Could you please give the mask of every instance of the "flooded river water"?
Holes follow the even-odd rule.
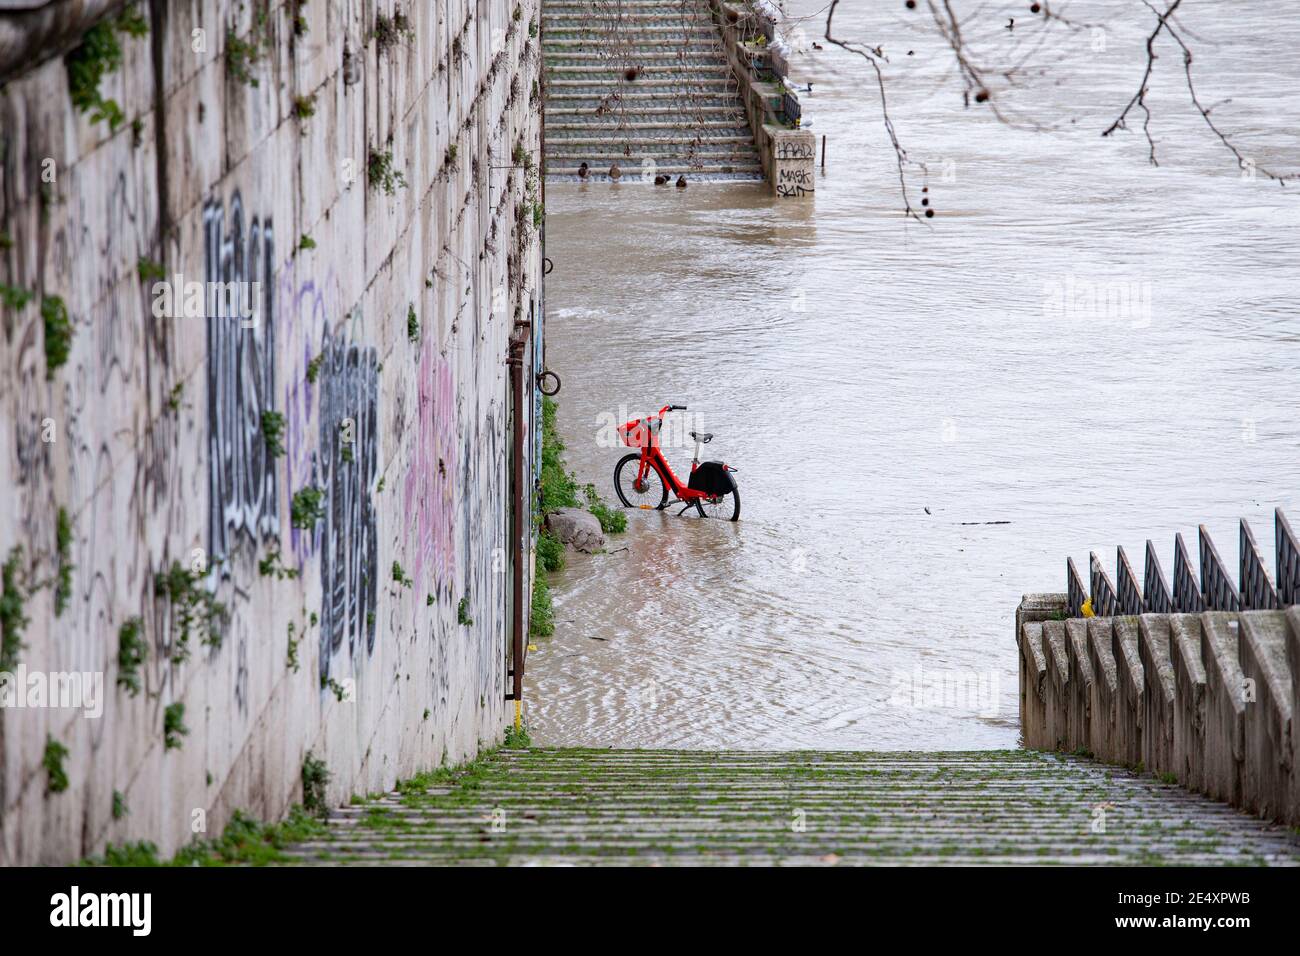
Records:
[[[1137,87],[1146,17],[1128,4],[1082,4],[1106,24],[1101,52],[1095,31],[1075,31],[1038,55],[1054,69],[1015,103],[1052,131],[1014,130],[963,104],[946,52],[900,4],[855,4],[836,15],[837,33],[887,46],[892,113],[905,146],[928,164],[936,217],[923,225],[901,217],[896,172],[866,63],[832,47],[795,55],[792,67],[812,130],[830,144],[814,202],[777,201],[755,184],[695,184],[683,191],[633,183],[547,186],[547,360],[563,378],[559,417],[569,465],[613,502],[612,469],[622,453],[609,426],[672,402],[690,406],[667,423],[666,454],[680,474],[689,467],[688,427],[717,433],[707,455],[737,466],[744,511],[737,525],[638,511],[605,555],[573,556],[554,579],[557,631],[530,655],[526,694],[530,727],[537,743],[705,748],[977,748],[1015,746],[1018,737],[1013,612],[1023,592],[1064,590],[1067,555],[1086,570],[1089,550],[1099,551],[1113,574],[1117,543],[1138,563],[1148,536],[1171,573],[1174,533],[1206,523],[1229,567],[1236,567],[1236,519],[1246,516],[1270,557],[1274,505],[1300,517],[1300,190],[1244,175],[1187,103],[1180,56],[1165,48],[1149,98],[1161,166],[1150,167],[1141,129],[1105,140],[1099,135]],[[1190,4],[1183,23],[1197,34],[1198,90],[1217,118],[1258,164],[1299,171],[1300,23],[1269,4]],[[948,676],[975,690],[940,701],[928,691]],[[810,14],[825,4],[794,1],[787,9]]]

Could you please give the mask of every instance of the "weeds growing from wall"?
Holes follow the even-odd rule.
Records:
[[[292,527],[305,530],[313,530],[317,523],[324,518],[324,491],[316,487],[310,486],[300,490],[294,494],[291,500],[290,514]]]
[[[142,678],[140,669],[147,657],[147,644],[142,635],[143,627],[142,619],[137,616],[125,620],[119,629],[118,668],[116,683],[132,697],[137,696],[142,688]]]
[[[232,28],[227,30],[224,56],[228,75],[237,82],[255,88],[259,86],[259,79],[251,73],[253,68],[261,59],[264,40],[261,31],[264,27],[264,14],[260,14],[258,22],[250,33],[248,41],[240,38]]]
[[[170,656],[173,663],[183,663],[189,656],[189,638],[196,628],[200,629],[202,645],[219,648],[222,641],[222,631],[227,615],[227,609],[204,585],[204,578],[200,572],[188,570],[174,560],[168,572],[155,578],[155,594],[169,600],[177,631]]]
[[[278,547],[273,551],[269,551],[259,562],[259,574],[264,577],[272,576],[279,580],[299,578],[299,569],[286,567],[282,564],[280,551]]]
[[[310,750],[304,759],[301,771],[301,777],[303,792],[303,808],[309,813],[324,819],[329,811],[326,798],[326,788],[330,778],[330,774],[323,760],[314,757]]]
[[[536,550],[538,560],[546,572],[555,572],[563,569],[565,562],[565,551],[563,543],[548,530],[544,528],[538,535]]]
[[[299,251],[311,250],[316,248],[317,244],[309,235],[304,233],[300,235],[300,240],[298,246]],[[309,380],[314,382],[315,378],[312,372],[311,366],[309,362]],[[316,368],[319,369],[319,356],[311,361],[317,363]]]
[[[282,457],[286,452],[282,441],[286,425],[286,419],[282,413],[269,409],[263,411],[261,415],[261,429],[268,455],[273,458]]]
[[[398,561],[394,560],[392,564],[391,573],[393,581],[400,586],[409,588],[413,586],[413,580],[404,570]]]
[[[542,460],[540,484],[541,492],[540,506],[545,512],[560,508],[581,506],[577,494],[578,488],[576,477],[565,469],[562,453],[565,447],[558,435],[556,424],[558,405],[550,396],[544,396],[542,402]]]
[[[16,312],[21,310],[35,297],[31,291],[7,284],[0,283],[0,302],[7,308]]]
[[[381,12],[377,15],[374,28],[371,33],[371,38],[375,40],[378,52],[382,55],[400,42],[408,41],[414,37],[414,28],[409,17],[398,7],[390,18]]]
[[[506,749],[531,749],[532,745],[530,736],[525,726],[516,727],[512,724],[507,727],[502,745]]]
[[[57,565],[54,591],[55,617],[61,616],[66,609],[72,595],[72,572],[74,567],[70,560],[70,552],[73,535],[71,521],[65,508],[59,507],[56,519],[56,553]]]
[[[179,749],[183,743],[183,737],[189,734],[189,730],[184,723],[184,717],[185,707],[183,703],[177,702],[167,706],[164,711],[164,742],[166,750]]]
[[[298,673],[300,666],[298,651],[300,640],[296,634],[296,626],[293,622],[289,622],[287,629],[287,668],[294,673]]]
[[[69,754],[68,749],[61,743],[48,735],[43,757],[43,766],[47,773],[47,779],[46,790],[47,794],[60,793],[67,790],[69,783],[69,779],[63,765]]]
[[[367,177],[370,187],[379,189],[389,196],[393,196],[398,188],[406,188],[407,182],[402,172],[394,168],[391,150],[379,150],[371,147],[367,163]]]
[[[413,303],[408,304],[407,323],[407,330],[408,340],[413,344],[418,344],[421,337],[421,325],[414,307]]]
[[[321,689],[327,689],[331,691],[338,702],[343,702],[346,696],[346,689],[333,678],[322,676],[320,683]]]
[[[315,115],[315,94],[295,97],[293,108],[293,115],[300,120],[305,120]]]
[[[534,576],[530,618],[529,633],[531,637],[548,637],[554,634],[554,613],[551,592],[544,575],[538,574]]]
[[[474,623],[468,612],[469,608],[469,601],[467,596],[461,598],[458,603],[457,614],[458,623],[463,626],[472,626]]]
[[[305,376],[308,383],[313,384],[317,382],[324,359],[323,353],[312,358],[307,364]],[[312,242],[312,248],[316,244]]]
[[[20,638],[29,620],[24,613],[26,596],[21,582],[23,553],[21,546],[14,546],[0,569],[0,581],[2,585],[0,592],[0,671],[12,672],[16,669],[21,652],[25,646]]]
[[[114,790],[112,795],[111,814],[113,820],[118,821],[122,819],[130,813],[124,796],[120,791]]]
[[[41,312],[44,328],[44,341],[47,369],[47,379],[52,379],[56,370],[65,364],[70,354],[73,330],[64,301],[59,296],[49,296],[42,299]]]
[[[262,823],[237,810],[219,838],[212,840],[196,840],[182,849],[170,860],[159,860],[156,844],[146,841],[108,845],[102,857],[84,859],[82,865],[119,867],[196,866],[217,866],[237,864],[261,865],[289,860],[282,851],[286,846],[322,836],[327,832],[324,823],[295,804],[285,822],[269,824]]]
[[[80,44],[64,57],[70,99],[74,107],[81,113],[89,113],[91,124],[106,120],[114,132],[126,117],[120,106],[114,99],[103,97],[99,88],[102,78],[120,69],[123,59],[123,50],[117,38],[114,20],[105,20],[91,27],[83,36]]]
[[[147,282],[152,281],[163,281],[166,277],[166,270],[162,264],[146,257],[139,257],[137,264],[137,273],[141,281]]]

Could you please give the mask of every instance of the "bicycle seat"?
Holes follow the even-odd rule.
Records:
[[[692,430],[689,434],[694,439],[702,443],[708,443],[714,437],[712,433],[697,433]]]

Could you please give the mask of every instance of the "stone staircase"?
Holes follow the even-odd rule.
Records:
[[[731,752],[531,749],[497,751],[457,771],[441,771],[333,813],[326,836],[285,849],[290,862],[328,864],[811,864],[1300,864],[1300,842],[1294,834],[1159,780],[1069,757],[1022,751],[925,753],[905,752]]]
[[[615,165],[622,181],[653,181],[656,175],[686,175],[687,179],[762,179],[762,167],[735,77],[730,68],[706,0],[544,0],[542,29],[545,87],[545,170],[550,180],[578,179],[581,163],[588,163],[589,179],[608,180]]]

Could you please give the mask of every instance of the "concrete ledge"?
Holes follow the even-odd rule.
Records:
[[[1173,773],[1173,736],[1175,705],[1175,680],[1170,655],[1171,632],[1168,615],[1144,614],[1138,618],[1138,647],[1144,675],[1142,759],[1146,770],[1158,774]]]
[[[1300,824],[1300,776],[1296,769],[1299,752],[1294,723],[1300,700],[1300,606],[1279,610],[1219,611],[1062,619],[1065,595],[1026,595],[1015,613],[1020,664],[1022,740],[1027,748],[1092,754],[1096,759],[1148,771],[1273,821]]]
[[[1170,614],[1170,655],[1175,684],[1172,771],[1182,784],[1192,790],[1204,791],[1205,701],[1206,676],[1201,657],[1200,617],[1190,614]]]
[[[1242,673],[1238,660],[1236,616],[1229,612],[1212,611],[1201,614],[1201,653],[1206,675],[1205,770],[1205,793],[1235,805],[1240,805],[1242,797],[1242,781],[1244,702]]]
[[[1051,620],[1042,623],[1042,649],[1047,671],[1047,678],[1045,682],[1045,727],[1046,737],[1053,750],[1068,750],[1068,697],[1071,692],[1069,662],[1066,650],[1065,623],[1059,620]]]
[[[1087,622],[1083,619],[1070,619],[1065,622],[1065,646],[1071,676],[1075,685],[1067,700],[1067,749],[1072,753],[1091,753],[1091,717],[1094,674],[1087,650]]]
[[[1243,784],[1244,807],[1266,818],[1286,819],[1292,785],[1292,683],[1286,655],[1287,623],[1282,611],[1244,611],[1239,616],[1239,656],[1244,684],[1244,704],[1243,742],[1245,754]]]
[[[1045,696],[1046,666],[1042,651],[1042,622],[1027,622],[1019,628],[1019,679],[1020,719],[1022,745],[1030,749],[1051,749],[1046,732]]]
[[[1116,663],[1117,687],[1115,744],[1118,763],[1139,768],[1143,762],[1144,671],[1139,655],[1137,618],[1125,617],[1112,620],[1112,649]]]
[[[1118,704],[1117,670],[1112,645],[1113,641],[1111,619],[1092,618],[1086,620],[1086,647],[1094,678],[1091,690],[1091,709],[1090,748],[1097,759],[1116,763],[1121,762],[1122,756],[1116,746],[1116,719]]]

